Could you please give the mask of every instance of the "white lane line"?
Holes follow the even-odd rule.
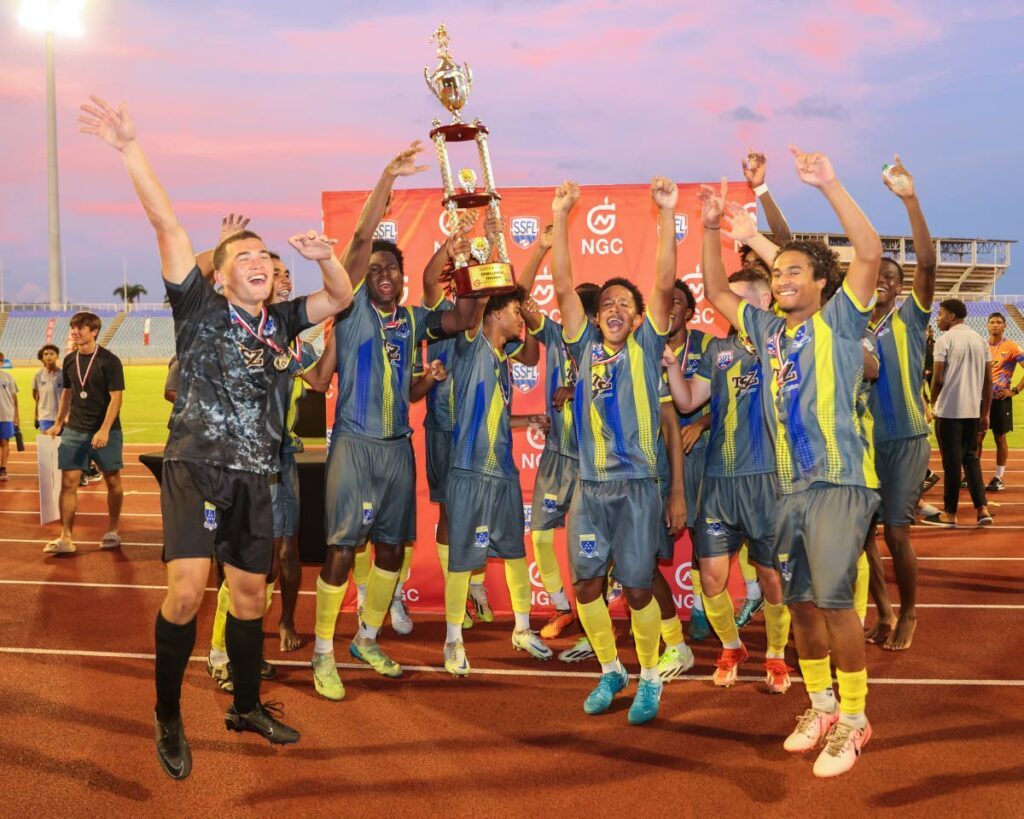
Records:
[[[122,480],[157,480],[147,470],[141,474],[126,474],[123,469],[120,476]],[[8,472],[9,476],[13,478],[29,478],[38,479],[38,474],[34,472],[30,473]]]
[[[133,517],[137,517],[158,518],[162,517],[161,513],[144,513],[122,512],[120,518]],[[0,514],[19,515],[33,515],[38,516],[39,510],[0,510]],[[90,512],[76,511],[76,517],[81,516],[107,516],[108,512]]]
[[[909,678],[888,678],[872,677],[868,684],[897,685],[1004,687],[1024,687],[1024,680]],[[118,659],[155,660],[155,654],[144,653],[74,650],[0,646],[0,653],[26,655]],[[534,669],[491,669],[474,666],[472,674],[478,676],[493,676],[555,678],[582,678],[593,679],[600,676],[598,671],[553,671]],[[442,674],[447,673],[443,667],[404,665],[403,669],[410,671]],[[376,673],[364,664],[336,663],[339,669],[369,673]],[[692,675],[677,677],[677,682],[706,683],[712,679],[711,675]],[[274,660],[274,665],[308,669],[309,661],[287,660]],[[738,680],[744,682],[763,682],[763,676],[739,676]],[[190,662],[206,664],[207,656],[191,656]],[[794,675],[793,681],[802,682],[802,678]]]
[[[0,494],[7,494],[18,493],[29,494],[37,496],[40,495],[38,489],[15,489],[5,488],[0,490]],[[162,493],[158,491],[140,490],[124,490],[123,496],[143,495],[149,495],[158,496]],[[80,495],[80,497],[87,497],[87,495]],[[86,487],[78,487],[83,490]]]
[[[960,561],[969,562],[1010,561],[1024,561],[1024,557],[980,557],[976,556],[968,557],[954,557],[938,556],[926,557],[918,556],[917,561]],[[882,560],[893,560],[888,556],[883,556]]]
[[[48,544],[51,540],[39,539],[33,539],[29,540],[21,539],[4,539],[0,538],[0,543],[23,544]],[[122,546],[140,546],[163,547],[162,542],[132,542],[122,541]],[[76,545],[98,543],[98,541],[92,541],[88,539],[76,539],[75,540]],[[63,554],[58,557],[65,557]]]

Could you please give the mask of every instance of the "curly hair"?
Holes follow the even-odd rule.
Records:
[[[613,277],[602,283],[598,296],[598,303],[600,303],[600,299],[608,289],[614,286],[621,286],[631,292],[637,315],[643,313],[644,309],[644,301],[643,296],[637,285],[627,278],[623,277]]]
[[[521,305],[525,302],[528,296],[525,290],[521,287],[517,286],[515,290],[507,293],[489,297],[484,310],[484,318],[491,314],[502,310],[509,304],[513,302],[517,302]]]
[[[811,261],[813,279],[825,279],[825,285],[822,295],[822,303],[828,300],[838,291],[844,277],[840,266],[838,253],[821,242],[806,240],[792,240],[780,246],[776,258],[783,253],[789,251],[795,251],[805,254]]]
[[[676,279],[673,286],[683,294],[687,309],[692,312],[696,312],[696,301],[692,291],[687,283],[680,279]]]
[[[372,242],[371,250],[371,254],[379,252],[388,252],[395,256],[398,263],[399,270],[404,276],[404,257],[402,252],[395,243],[387,240],[377,239]]]

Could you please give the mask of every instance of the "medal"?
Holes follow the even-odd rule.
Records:
[[[80,351],[76,351],[75,366],[76,364],[76,372],[81,388],[79,395],[80,399],[86,399],[88,395],[86,388],[86,383],[90,374],[93,365],[97,357],[99,347],[97,344],[83,377],[80,367]]]
[[[260,321],[255,331],[246,320],[241,317],[233,305],[229,304],[229,313],[232,323],[242,326],[252,337],[278,354],[273,360],[274,365],[277,370],[282,371],[288,367],[288,357],[292,358],[297,362],[301,362],[301,340],[296,337],[294,350],[290,347],[283,349],[269,336],[276,330],[273,317],[268,315],[266,307],[262,307]]]
[[[276,370],[281,371],[285,371],[289,365],[289,356],[283,353],[273,358],[273,364]]]
[[[80,399],[86,399],[88,395],[87,391],[83,389],[79,394]]]

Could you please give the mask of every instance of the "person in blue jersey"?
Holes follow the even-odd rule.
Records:
[[[265,306],[271,295],[273,268],[269,254],[260,236],[245,230],[220,243],[213,255],[214,278],[222,293],[201,275],[193,246],[136,137],[134,124],[123,102],[117,109],[95,96],[82,109],[81,132],[95,136],[118,151],[156,236],[164,279],[174,318],[177,354],[181,365],[181,390],[164,454],[161,500],[168,588],[155,623],[156,661],[156,751],[162,767],[173,779],[185,779],[192,770],[191,750],[185,734],[180,707],[181,686],[196,638],[196,615],[202,601],[213,555],[221,559],[233,593],[226,628],[226,644],[233,670],[233,702],[224,715],[228,730],[256,732],[275,745],[298,742],[299,732],[277,720],[278,709],[259,702],[266,582],[273,550],[269,476],[278,470],[275,443],[267,424],[275,375],[288,366],[288,346],[301,331],[348,307],[353,297],[350,278],[332,250],[333,241],[312,231],[289,240],[303,256],[320,264],[324,289],[293,301]]]
[[[869,326],[880,361],[880,373],[868,400],[881,498],[880,516],[899,592],[900,611],[898,619],[894,614],[885,585],[885,575],[874,537],[869,537],[866,550],[871,564],[871,590],[877,606],[877,624],[866,634],[868,640],[894,652],[910,648],[916,627],[917,558],[909,538],[923,487],[920,477],[927,472],[930,454],[929,429],[922,398],[923,360],[935,286],[936,262],[935,248],[915,190],[914,180],[897,156],[890,172],[882,176],[886,186],[901,200],[909,217],[917,262],[910,294],[900,304],[898,300],[904,295],[904,270],[897,260],[883,257],[876,290],[877,298]]]
[[[605,281],[598,296],[598,323],[590,323],[574,288],[569,251],[568,218],[580,195],[579,186],[567,181],[556,189],[552,204],[554,230],[552,276],[562,320],[564,340],[579,370],[574,399],[580,477],[569,512],[568,549],[573,569],[578,615],[602,668],[601,680],[584,701],[585,714],[604,714],[629,678],[617,655],[610,616],[601,589],[611,563],[613,576],[622,585],[629,607],[642,677],[627,718],[631,724],[644,724],[657,716],[663,687],[657,669],[661,616],[651,590],[658,551],[663,541],[662,505],[657,480],[657,441],[660,419],[661,358],[669,326],[676,267],[674,209],[679,195],[671,179],[657,177],[650,190],[658,213],[659,234],[653,291],[645,313],[643,297],[634,283],[619,276]]]
[[[467,676],[471,670],[463,639],[463,625],[471,574],[484,568],[489,557],[503,559],[515,622],[511,639],[513,647],[543,661],[553,654],[530,625],[531,587],[524,543],[525,522],[522,492],[512,446],[512,428],[529,423],[528,417],[514,417],[511,412],[512,390],[510,355],[521,354],[528,361],[536,361],[537,341],[529,335],[523,342],[525,292],[520,288],[513,292],[480,300],[472,328],[456,336],[452,370],[455,415],[445,496],[459,503],[448,505],[448,562],[445,582],[446,636],[443,653],[445,670],[457,677]]]
[[[373,542],[375,560],[369,576],[358,631],[349,648],[350,655],[387,677],[401,677],[402,667],[382,651],[376,639],[390,608],[416,514],[415,468],[408,414],[411,382],[416,348],[427,335],[454,334],[469,326],[474,305],[471,300],[462,300],[455,310],[440,312],[402,305],[404,264],[402,251],[392,242],[373,239],[373,232],[384,213],[396,178],[423,170],[414,163],[422,147],[416,142],[389,163],[363,209],[351,242],[343,255],[354,286],[353,306],[339,315],[310,382],[324,389],[336,371],[338,379],[336,414],[326,468],[325,499],[326,560],[317,581],[315,636],[312,664],[315,689],[327,699],[338,701],[344,697],[344,687],[337,671],[333,645],[337,617],[344,598],[355,550]]]
[[[754,344],[733,329],[726,338],[711,340],[692,379],[686,379],[672,349],[666,348],[665,359],[673,398],[681,413],[709,403],[712,418],[706,468],[701,488],[694,543],[695,559],[699,561],[701,582],[708,618],[723,646],[713,676],[715,686],[730,687],[737,681],[739,665],[750,656],[740,638],[732,599],[727,588],[731,559],[739,553],[745,540],[763,592],[767,645],[764,667],[766,689],[771,693],[785,693],[791,685],[785,654],[791,619],[784,603],[780,578],[774,564],[777,481],[774,446],[774,415],[768,402],[766,378]],[[770,285],[758,271],[746,267],[729,277],[729,287],[738,297],[761,310],[769,310],[772,299]],[[702,266],[724,271],[719,231],[705,230]]]
[[[838,179],[828,158],[822,153],[805,153],[791,147],[800,180],[820,190],[836,213],[852,245],[852,258],[841,286],[836,254],[822,244],[800,241],[783,244],[772,265],[772,290],[779,312],[760,309],[733,293],[722,268],[703,269],[705,292],[717,310],[754,344],[765,373],[772,369],[771,391],[777,418],[776,459],[780,492],[777,509],[775,564],[782,578],[785,600],[789,606],[801,672],[812,703],[783,744],[788,752],[803,752],[825,744],[814,765],[814,775],[827,778],[850,770],[872,734],[865,712],[867,685],[863,629],[853,606],[854,581],[866,534],[879,503],[878,482],[856,398],[863,372],[862,338],[873,306],[881,256],[881,242],[876,231]],[[720,196],[705,185],[703,191],[705,231],[717,234],[728,188],[724,179]],[[835,700],[829,659],[836,665],[841,703]],[[729,202],[729,212],[748,218],[742,207]]]

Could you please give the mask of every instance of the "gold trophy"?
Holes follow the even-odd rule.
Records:
[[[440,62],[431,74],[426,67],[423,74],[427,85],[441,103],[452,115],[452,123],[444,126],[438,118],[433,121],[430,136],[435,146],[444,189],[442,204],[448,214],[449,231],[457,230],[459,210],[487,208],[489,214],[500,219],[500,196],[495,187],[487,140],[488,130],[477,118],[470,125],[463,122],[460,112],[466,103],[474,78],[468,63],[461,66],[454,63],[448,49],[448,34],[443,22],[431,38],[437,41],[437,54]],[[456,256],[453,277],[457,295],[486,297],[514,291],[516,284],[503,233],[499,232],[492,240],[478,238],[473,240],[471,254]],[[483,176],[484,190],[477,192],[477,174],[471,169],[460,169],[457,180],[453,176],[446,143],[476,141]]]

